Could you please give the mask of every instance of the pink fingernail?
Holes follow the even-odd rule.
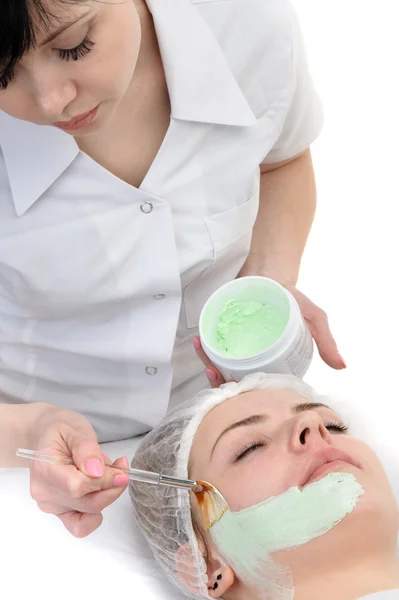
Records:
[[[199,339],[200,338],[194,338],[193,340],[193,344],[195,348],[195,349],[199,350],[201,347],[201,343]]]
[[[117,475],[113,480],[113,485],[116,486],[124,486],[128,484],[129,483],[129,479],[128,475],[120,474],[122,475]]]
[[[340,353],[338,353],[338,355],[341,361],[344,368],[345,368],[346,370],[347,366],[346,362]]]
[[[214,381],[218,380],[217,379],[217,374],[212,369],[208,368],[205,371],[207,376],[209,380]]]
[[[122,459],[122,463],[124,467],[124,468],[129,469],[130,467],[128,458],[125,455]]]
[[[86,460],[85,467],[86,471],[90,476],[97,477],[102,477],[104,474],[104,469],[100,460],[96,459],[91,459],[87,461]]]

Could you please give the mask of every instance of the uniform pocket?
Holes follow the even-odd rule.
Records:
[[[259,188],[256,192],[246,203],[207,218],[206,224],[213,246],[213,260],[210,266],[196,279],[187,285],[183,293],[187,327],[192,328],[198,326],[200,313],[208,298],[221,286],[235,278],[244,263],[249,251],[252,237],[252,233],[258,210],[259,202]]]

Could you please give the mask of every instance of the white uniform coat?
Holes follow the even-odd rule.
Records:
[[[288,0],[146,0],[153,15],[170,94],[172,110],[170,126],[162,145],[139,190],[105,170],[79,149],[73,138],[60,130],[19,121],[0,111],[0,397],[7,402],[47,402],[83,413],[93,423],[101,442],[126,438],[149,431],[166,412],[170,397],[176,403],[202,385],[199,375],[203,369],[192,348],[201,309],[213,290],[235,277],[246,259],[259,204],[259,164],[285,160],[306,149],[316,139],[322,125],[322,112],[308,72],[304,47],[295,13]]]

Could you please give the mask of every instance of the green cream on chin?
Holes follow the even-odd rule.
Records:
[[[302,491],[297,487],[292,487],[285,493],[238,512],[227,511],[219,521],[211,528],[210,532],[223,557],[227,560],[240,579],[249,586],[258,588],[264,592],[264,596],[281,600],[289,600],[294,597],[293,583],[289,569],[277,564],[270,555],[275,552],[300,546],[327,533],[353,511],[364,491],[353,475],[346,473],[330,473],[323,479],[307,486]]]
[[[283,305],[279,307],[253,300],[241,301],[233,299],[227,302],[221,311],[216,330],[217,340],[217,349],[223,354],[236,357],[247,357],[258,353],[269,347],[281,337],[287,325],[289,317],[289,310]]]

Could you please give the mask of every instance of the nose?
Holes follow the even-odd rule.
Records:
[[[298,415],[297,415],[292,419],[289,443],[291,450],[297,453],[308,451],[310,447],[320,445],[320,443],[329,443],[331,440],[331,435],[325,426],[321,417],[313,411],[307,411]]]
[[[66,115],[67,108],[76,97],[78,92],[76,86],[71,80],[64,80],[60,81],[47,77],[46,79],[42,78],[36,86],[35,102],[40,114],[41,118],[48,124],[68,119],[74,116],[73,114]]]

